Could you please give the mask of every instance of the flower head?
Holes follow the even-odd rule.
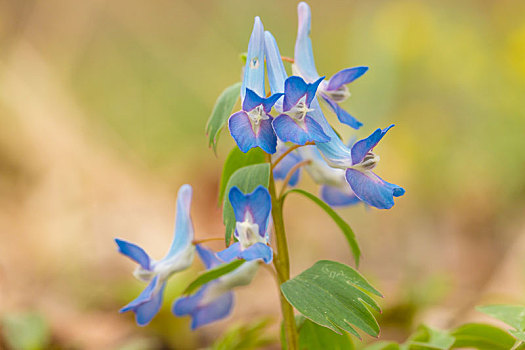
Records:
[[[327,81],[321,82],[318,90],[318,94],[336,114],[339,120],[355,129],[360,128],[363,124],[353,117],[338,104],[349,98],[350,94],[346,85],[352,82],[366,73],[369,67],[360,66],[351,68],[344,69],[338,72]],[[304,2],[298,4],[298,33],[295,48],[295,55],[293,69],[295,74],[299,75],[307,81],[312,82],[318,80],[320,77],[316,70],[310,36],[311,18],[310,7]]]
[[[265,71],[264,56],[265,58],[264,45],[264,29],[259,17],[256,17],[248,48],[247,58],[241,90],[242,110],[231,115],[228,122],[230,132],[235,141],[242,152],[247,152],[250,148],[259,147],[269,154],[275,153],[277,139],[272,126],[273,117],[269,114],[273,106],[283,94],[276,94],[264,99],[265,94],[264,81]]]
[[[139,264],[134,272],[135,277],[149,284],[137,298],[122,308],[119,312],[133,311],[136,316],[136,321],[138,325],[143,326],[149,323],[154,316],[158,313],[162,303],[163,292],[168,278],[175,273],[186,269],[192,264],[194,256],[195,248],[192,243],[194,233],[190,213],[192,190],[191,186],[187,185],[183,185],[179,190],[177,200],[177,207],[174,238],[170,248],[168,252],[164,258],[158,261],[152,260],[146,252],[140,247],[132,243],[119,239],[115,239],[120,253],[130,258]]]
[[[402,196],[405,191],[399,186],[388,183],[375,174],[370,170],[377,165],[379,157],[371,155],[367,156],[382,138],[389,128],[383,130],[379,129],[367,138],[356,143],[351,148],[345,145],[328,123],[321,110],[316,96],[311,101],[312,110],[308,113],[330,138],[328,142],[316,142],[315,146],[321,153],[325,161],[330,167],[342,169],[345,173],[345,178],[351,189],[360,200],[376,208],[385,209],[391,208],[394,204],[393,197]],[[266,31],[265,39],[269,81],[272,92],[282,92],[286,83],[286,73],[279,55],[275,54],[279,52],[274,37]],[[334,189],[324,189],[325,198],[333,195],[335,203],[342,198],[335,199]],[[300,50],[311,47],[310,40],[307,35],[306,46],[300,46]],[[315,70],[315,66],[307,64],[310,74]],[[313,64],[313,57],[309,56],[305,61]],[[300,35],[309,34],[309,31],[300,31]],[[309,15],[309,8],[307,14]]]
[[[230,261],[236,258],[243,259],[248,261],[261,259],[266,263],[271,263],[273,256],[272,250],[268,245],[269,237],[268,230],[271,208],[271,198],[267,189],[262,186],[258,186],[252,193],[244,194],[236,187],[232,187],[229,193],[229,199],[234,211],[236,220],[236,226],[234,236],[237,241],[221,252],[217,253],[218,257],[225,261]]]
[[[238,286],[246,285],[250,283],[258,269],[258,261],[251,261],[243,264],[235,270],[202,286],[195,294],[185,297],[180,298],[173,303],[172,312],[177,316],[190,315],[192,319],[191,328],[195,329],[226,317],[230,314],[233,307],[233,301],[234,297],[232,289]],[[224,263],[214,252],[199,245],[196,248],[201,259],[208,270]]]
[[[371,170],[376,167],[380,157],[374,153],[373,149],[393,125],[383,129],[378,129],[366,138],[355,143],[351,148],[352,160],[352,166],[347,169],[345,174],[346,178],[352,189],[359,198],[370,205],[380,209],[390,209],[394,204],[393,197],[398,197],[404,195],[405,191],[402,187],[387,182],[382,179]]]

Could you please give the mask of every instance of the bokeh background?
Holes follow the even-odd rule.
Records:
[[[189,332],[189,319],[171,317],[170,304],[202,266],[196,261],[193,268],[171,279],[161,313],[145,328],[136,327],[132,314],[120,314],[116,311],[139,293],[144,286],[132,278],[133,263],[117,254],[114,236],[137,242],[157,258],[163,255],[172,238],[176,191],[183,182],[194,186],[193,216],[197,238],[223,236],[220,210],[216,204],[222,162],[234,144],[227,132],[222,135],[217,157],[208,147],[204,127],[217,96],[227,86],[240,80],[242,65],[238,55],[246,50],[254,15],[260,15],[266,28],[274,33],[283,55],[292,56],[297,24],[296,2],[224,0],[205,1],[3,0],[0,9],[0,347],[72,349],[184,349],[208,346],[232,326],[267,319],[269,348],[278,327],[279,308],[277,292],[267,271],[261,270],[252,286],[238,290],[235,310],[230,318],[195,332]],[[363,205],[339,211],[355,230],[364,252],[361,270],[384,295],[381,338],[402,340],[420,321],[444,329],[479,317],[473,306],[491,302],[524,303],[525,237],[525,2],[518,0],[413,1],[312,1],[312,38],[318,71],[328,76],[348,66],[369,65],[371,71],[350,86],[352,97],[343,105],[366,125],[355,134],[361,138],[378,127],[397,124],[377,149],[382,160],[377,170],[386,180],[402,185],[407,191],[391,211],[367,210]],[[351,264],[351,254],[336,226],[316,206],[291,197],[285,211],[294,275],[323,257]],[[317,187],[305,176],[300,186],[315,192]],[[343,136],[354,135],[353,130],[341,125]],[[209,245],[220,250],[220,242]]]

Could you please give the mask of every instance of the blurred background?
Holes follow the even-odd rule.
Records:
[[[253,285],[238,290],[235,309],[229,318],[191,333],[188,318],[174,318],[170,312],[171,303],[202,267],[197,259],[192,269],[174,277],[168,286],[163,309],[147,328],[136,327],[132,313],[118,314],[118,309],[137,296],[144,286],[130,275],[135,264],[117,254],[114,236],[138,243],[155,257],[161,258],[171,241],[177,188],[186,182],[194,186],[193,216],[197,239],[224,235],[217,195],[222,163],[234,144],[229,134],[223,133],[216,157],[208,147],[204,126],[219,93],[240,79],[242,65],[238,55],[246,50],[254,16],[260,15],[266,28],[274,33],[283,55],[292,57],[297,25],[296,2],[224,0],[202,1],[124,1],[2,0],[0,8],[0,348],[39,349],[187,349],[210,346],[218,337],[250,331],[233,327],[244,322],[269,329],[261,342],[275,348],[279,314],[278,295],[269,272],[261,268]],[[397,124],[376,150],[382,160],[376,172],[388,181],[404,186],[407,192],[390,211],[381,211],[358,206],[338,211],[354,228],[363,250],[361,271],[386,297],[379,302],[385,310],[379,318],[382,339],[403,340],[420,321],[444,329],[479,317],[473,306],[490,302],[524,303],[525,246],[525,2],[520,0],[412,1],[312,1],[312,37],[318,72],[329,76],[346,66],[368,65],[371,71],[350,86],[352,96],[343,106],[366,125],[356,133],[343,125],[338,129],[345,136],[364,137],[378,127]],[[294,275],[323,258],[351,264],[352,258],[344,239],[333,222],[314,205],[292,197],[284,207]],[[299,186],[317,193],[313,182],[305,176]],[[220,250],[220,242],[208,245]]]

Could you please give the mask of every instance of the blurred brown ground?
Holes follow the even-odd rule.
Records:
[[[209,344],[231,324],[267,316],[279,319],[278,295],[268,271],[261,270],[253,285],[239,291],[233,316],[192,334],[187,319],[174,319],[168,310],[172,301],[200,267],[198,262],[193,269],[172,279],[162,311],[148,328],[136,328],[131,314],[119,315],[117,310],[141,291],[142,285],[131,278],[132,263],[117,254],[112,238],[121,237],[140,244],[157,257],[162,256],[171,239],[176,189],[183,183],[194,185],[193,218],[199,239],[223,235],[220,211],[215,202],[222,161],[233,144],[227,134],[222,135],[218,159],[207,149],[203,126],[220,90],[240,77],[239,53],[244,51],[254,15],[259,15],[279,41],[283,54],[291,56],[296,27],[295,3],[226,1],[222,2],[57,1],[0,1],[0,311],[0,315],[36,310],[50,325],[53,342],[67,348],[112,349],[150,338],[160,347],[191,348]],[[371,63],[372,72],[354,87],[349,109],[367,125],[360,135],[394,121],[397,125],[379,149],[382,161],[378,170],[383,177],[408,189],[391,212],[354,208],[340,211],[358,235],[364,255],[361,270],[383,293],[382,338],[402,339],[419,321],[446,328],[481,316],[473,311],[473,306],[491,302],[524,303],[524,292],[525,112],[522,97],[525,90],[525,4],[517,1],[421,3],[416,1],[327,3],[312,0],[314,40],[318,68],[329,67],[330,74],[345,66]],[[285,208],[294,275],[323,257],[351,264],[351,255],[335,225],[314,206],[291,197]],[[301,185],[315,192],[315,186],[306,178]]]

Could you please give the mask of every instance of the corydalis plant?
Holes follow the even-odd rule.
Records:
[[[135,311],[139,326],[148,323],[160,309],[163,290],[170,275],[190,267],[195,248],[207,270],[199,275],[173,304],[172,311],[176,316],[191,316],[193,329],[227,317],[233,309],[234,288],[250,284],[261,264],[274,271],[280,294],[284,339],[287,348],[293,350],[306,344],[318,334],[331,339],[343,331],[360,337],[357,328],[373,336],[379,335],[379,327],[370,309],[381,310],[372,296],[382,296],[355,268],[334,261],[322,260],[296,276],[290,277],[290,261],[282,207],[290,194],[299,195],[314,202],[334,220],[347,240],[357,267],[360,259],[360,249],[354,232],[332,207],[346,206],[362,202],[375,208],[388,209],[394,205],[394,198],[405,194],[401,187],[388,183],[372,172],[380,159],[373,150],[390,128],[376,130],[369,136],[356,142],[344,143],[326,118],[317,99],[324,100],[342,123],[357,129],[363,125],[338,105],[349,96],[347,85],[364,74],[368,68],[358,67],[341,70],[328,80],[318,74],[314,62],[310,37],[310,9],[306,3],[299,3],[299,27],[295,51],[295,60],[282,57],[273,34],[264,30],[262,21],[256,16],[249,42],[242,82],[227,88],[219,98],[206,127],[209,134],[209,143],[215,148],[220,131],[226,126],[237,145],[230,153],[224,166],[219,193],[226,228],[224,238],[226,247],[216,253],[202,245],[206,240],[194,240],[189,210],[190,187],[186,185],[180,189],[175,239],[167,257],[157,262],[152,261],[140,247],[117,239],[120,252],[140,263],[135,276],[149,283],[142,294],[123,309]],[[299,188],[289,189],[300,184],[302,167],[320,186],[321,198]],[[292,61],[293,67],[290,77],[282,61]],[[240,96],[240,111],[230,114]],[[301,322],[296,323],[294,308],[302,315]],[[270,92],[265,91],[265,79],[269,82]],[[324,326],[334,332],[327,335]],[[278,190],[276,180],[283,180]]]

